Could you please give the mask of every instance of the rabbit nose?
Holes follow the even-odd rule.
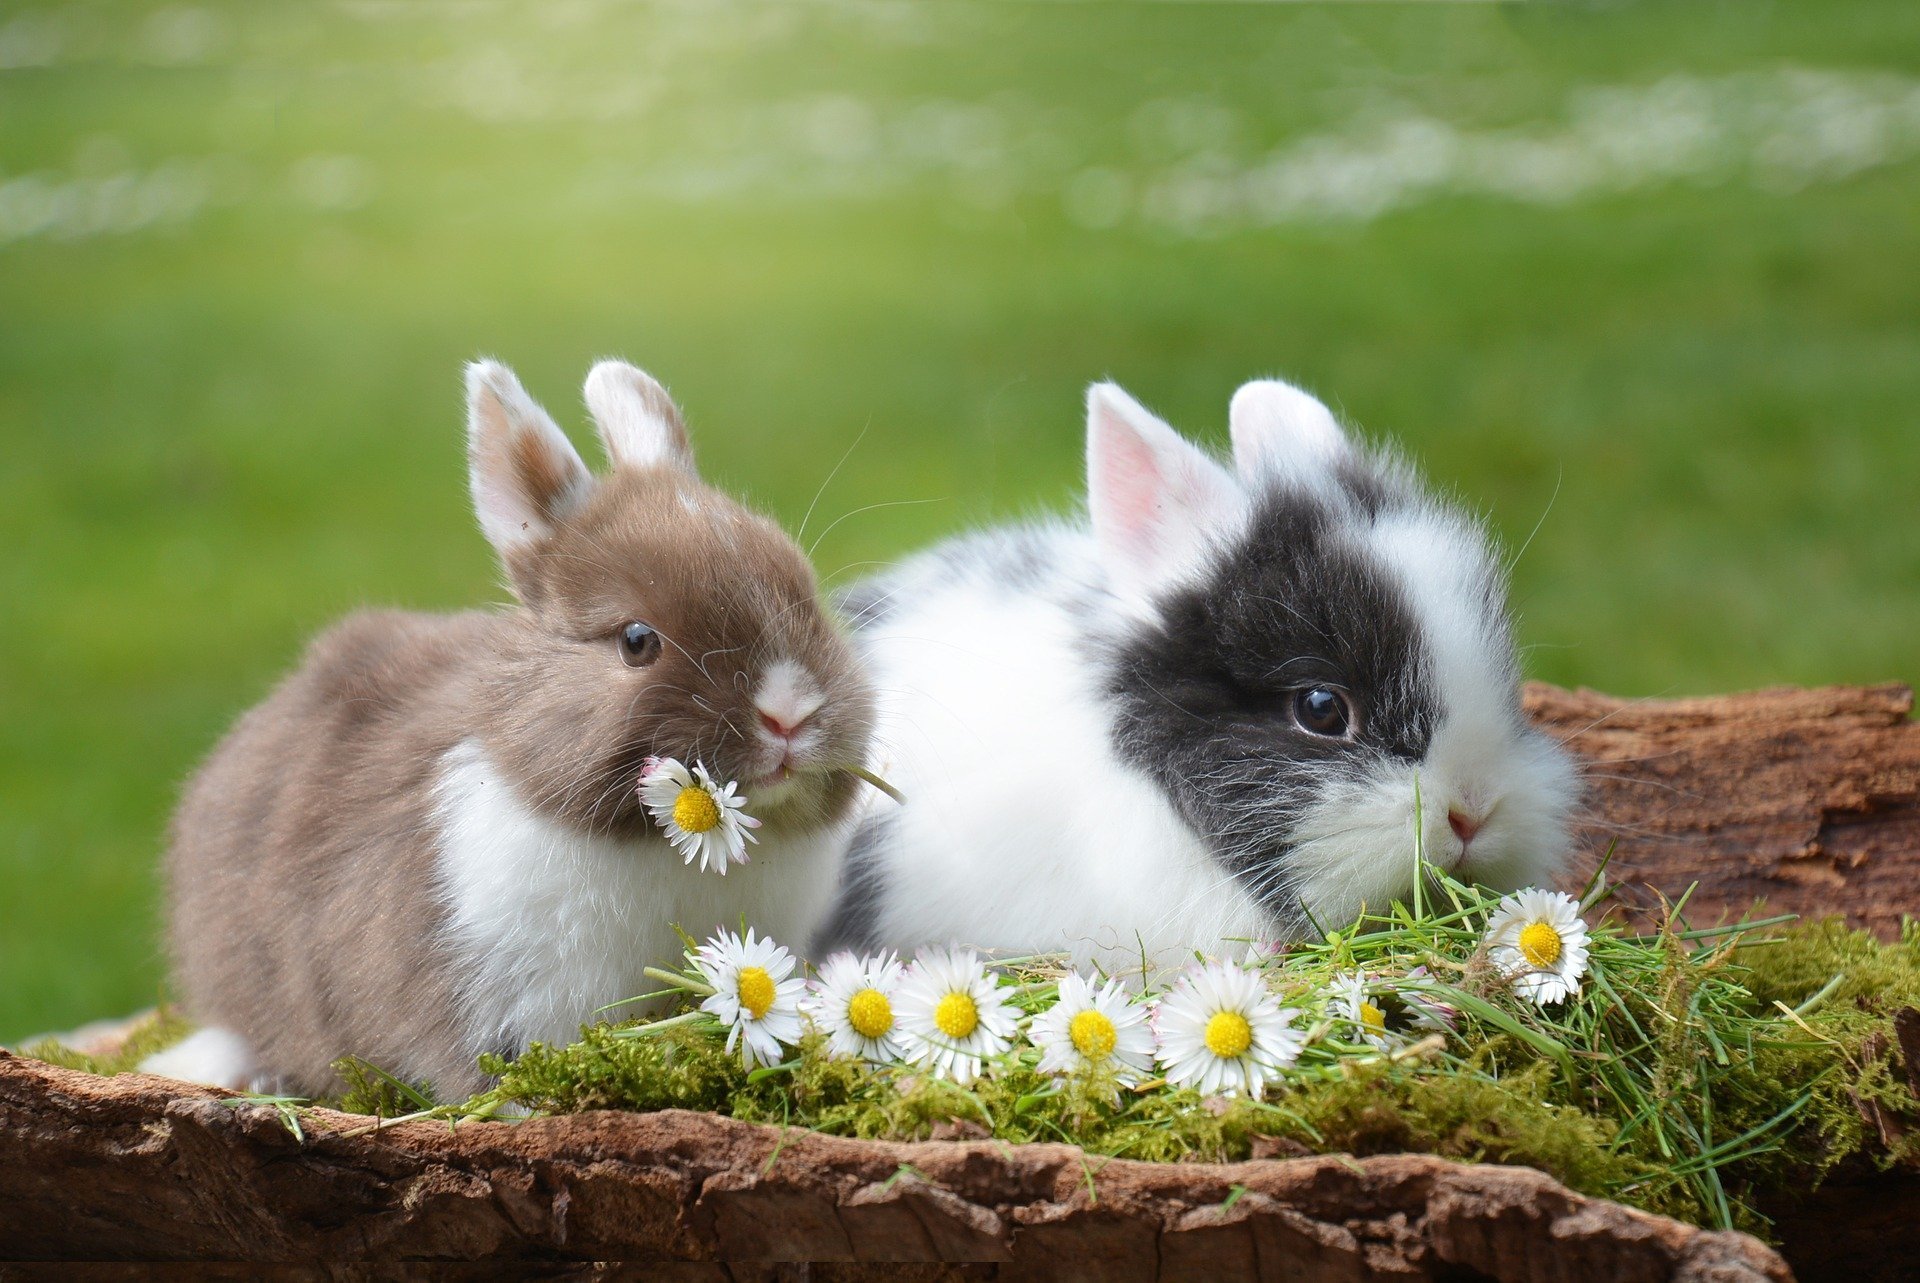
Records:
[[[804,716],[791,721],[781,716],[763,709],[758,711],[760,724],[777,739],[790,740],[801,731],[808,719]]]
[[[1448,810],[1448,822],[1453,832],[1459,839],[1463,846],[1469,845],[1482,826],[1484,819],[1471,816],[1457,807]]]

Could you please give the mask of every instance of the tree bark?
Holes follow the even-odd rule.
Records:
[[[601,1262],[680,1264],[669,1276],[717,1280],[778,1277],[774,1262],[818,1262],[800,1277],[831,1279],[1291,1280],[1302,1283],[1458,1278],[1579,1283],[1781,1283],[1791,1276],[1777,1255],[1744,1234],[1712,1232],[1573,1193],[1533,1169],[1458,1164],[1418,1155],[1165,1165],[1103,1159],[1063,1144],[1012,1146],[990,1141],[871,1142],[828,1137],[689,1112],[593,1113],[519,1123],[405,1124],[372,1133],[367,1119],[320,1110],[304,1112],[297,1138],[270,1106],[223,1103],[214,1092],[144,1075],[99,1078],[0,1053],[0,1256],[15,1260],[320,1262],[487,1261],[493,1278],[584,1271]]]
[[[1575,860],[1562,886],[1572,891],[1583,885],[1610,843],[1614,846],[1608,873],[1629,916],[1648,922],[1659,913],[1660,894],[1676,898],[1697,882],[1687,913],[1698,926],[1739,917],[1760,903],[1766,913],[1837,914],[1887,940],[1898,938],[1903,916],[1920,912],[1920,723],[1910,719],[1914,695],[1905,685],[1780,689],[1706,698],[1637,701],[1534,684],[1526,689],[1525,706],[1536,724],[1559,737],[1582,757],[1589,791]]]

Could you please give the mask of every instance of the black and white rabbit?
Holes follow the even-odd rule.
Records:
[[[876,766],[905,792],[906,806],[872,809],[854,833],[842,873],[840,900],[814,951],[956,940],[996,950],[1064,950],[1116,969],[1337,927],[1412,890],[1417,815],[1425,856],[1458,876],[1503,888],[1550,880],[1564,852],[1577,778],[1566,752],[1523,720],[1503,570],[1477,522],[1426,492],[1404,462],[1349,440],[1322,403],[1284,382],[1245,384],[1231,400],[1232,472],[1109,383],[1088,392],[1088,520],[991,530],[951,540],[851,589],[843,603],[880,697]]]

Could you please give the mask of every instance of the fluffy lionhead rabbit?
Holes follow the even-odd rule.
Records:
[[[368,612],[319,637],[298,671],[238,724],[190,786],[176,819],[168,866],[178,996],[203,1030],[149,1068],[227,1086],[260,1082],[311,1095],[333,1086],[330,1061],[351,1053],[454,1098],[481,1086],[477,1055],[572,1037],[597,1008],[655,989],[641,970],[678,957],[674,923],[696,932],[744,920],[785,939],[803,939],[828,908],[856,781],[838,768],[865,760],[873,700],[850,646],[821,608],[813,570],[787,535],[697,478],[679,412],[656,381],[611,360],[592,368],[584,395],[613,469],[598,479],[506,367],[485,361],[467,369],[471,491],[481,527],[500,555],[518,602],[508,609],[443,616]],[[721,876],[684,862],[647,818],[635,783],[651,755],[705,762],[719,781],[739,780],[763,826],[750,862]]]
[[[814,949],[955,940],[1021,952],[1065,949],[1117,970],[1346,924],[1364,904],[1379,909],[1412,890],[1418,822],[1425,857],[1465,879],[1506,887],[1548,879],[1563,853],[1576,778],[1564,751],[1523,721],[1502,569],[1477,523],[1429,495],[1398,459],[1350,441],[1321,402],[1282,382],[1244,385],[1231,401],[1232,472],[1109,384],[1089,390],[1087,523],[996,530],[955,539],[853,589],[844,603],[881,698],[877,763],[909,799],[903,808],[872,811],[853,834],[835,914]]]

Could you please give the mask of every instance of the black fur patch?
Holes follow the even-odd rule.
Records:
[[[855,833],[844,858],[835,905],[828,920],[819,928],[812,942],[809,956],[818,960],[840,950],[870,951],[879,947],[879,916],[885,893],[885,849],[893,839],[894,817],[889,813],[878,813],[863,821]]]
[[[1441,711],[1429,679],[1427,653],[1404,595],[1366,553],[1341,534],[1354,528],[1354,510],[1336,512],[1329,504],[1348,502],[1370,516],[1395,502],[1392,485],[1356,469],[1343,501],[1292,488],[1271,492],[1257,504],[1247,530],[1205,581],[1162,599],[1162,623],[1137,628],[1111,652],[1108,690],[1118,709],[1115,736],[1119,752],[1154,778],[1222,862],[1283,921],[1303,921],[1287,870],[1288,838],[1302,812],[1337,781],[1359,777],[1384,756],[1416,762],[1423,757]],[[1360,731],[1352,740],[1327,739],[1301,730],[1290,713],[1296,690],[1326,684],[1348,692],[1357,709]]]

